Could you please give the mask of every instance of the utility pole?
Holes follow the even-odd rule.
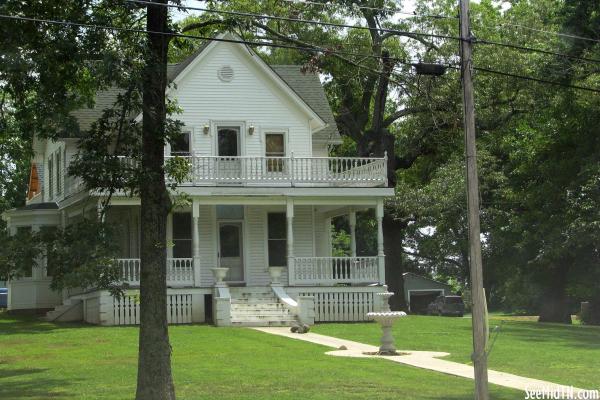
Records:
[[[460,0],[461,75],[463,90],[463,102],[466,157],[468,218],[469,230],[469,257],[471,284],[473,344],[473,356],[475,387],[475,400],[488,400],[488,376],[487,369],[485,308],[486,308],[483,285],[479,206],[479,185],[478,181],[474,100],[472,74],[472,39],[470,29],[469,0]]]

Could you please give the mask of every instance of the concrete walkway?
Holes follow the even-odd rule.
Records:
[[[474,379],[473,367],[465,364],[438,359],[450,353],[421,351],[398,350],[398,352],[407,354],[396,356],[386,356],[366,355],[365,352],[378,352],[378,347],[348,340],[313,333],[299,334],[290,332],[289,328],[283,327],[267,327],[265,328],[253,328],[259,331],[267,333],[305,341],[337,349],[345,346],[346,350],[336,350],[325,353],[329,355],[345,357],[380,358],[403,364],[465,378]],[[557,384],[551,382],[528,378],[512,374],[492,370],[488,370],[489,383],[523,391],[561,391],[561,393],[577,393],[580,389]],[[568,400],[571,396],[561,397]]]

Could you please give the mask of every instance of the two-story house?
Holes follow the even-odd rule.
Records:
[[[288,325],[297,322],[366,320],[365,313],[378,309],[385,281],[382,224],[384,198],[393,195],[393,189],[387,188],[386,158],[329,157],[329,147],[342,142],[318,75],[302,72],[299,65],[268,65],[244,44],[210,41],[184,62],[169,67],[169,74],[174,86],[167,91],[184,111],[176,117],[185,123],[182,139],[166,147],[166,157],[178,156],[186,158],[191,166],[191,173],[178,189],[188,194],[192,200],[190,206],[175,210],[168,217],[168,241],[172,243],[168,251],[167,272],[170,323],[180,323],[212,321],[218,325]],[[30,275],[9,283],[9,310],[52,309],[46,316],[51,320],[79,320],[106,325],[139,323],[139,308],[135,290],[139,283],[140,199],[115,194],[105,221],[120,226],[122,280],[132,287],[124,298],[112,298],[108,292],[91,289],[58,294],[50,289],[51,274],[43,267],[32,268]],[[11,231],[68,225],[85,218],[95,218],[101,194],[85,191],[79,180],[66,174],[69,162],[77,150],[77,140],[72,138],[53,141],[36,138],[27,205],[3,214]],[[355,239],[356,213],[374,208],[378,229],[378,252],[367,257],[357,257]],[[344,257],[332,257],[331,218],[341,215],[349,215],[352,253]],[[76,111],[81,130],[85,131],[115,99],[116,91],[107,90],[98,94],[95,107]]]

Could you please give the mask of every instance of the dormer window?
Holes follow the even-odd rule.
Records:
[[[183,132],[175,138],[173,140],[171,143],[171,155],[175,156],[179,156],[186,157],[191,155],[191,132],[187,131],[188,132]]]

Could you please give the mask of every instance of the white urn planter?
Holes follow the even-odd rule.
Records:
[[[271,285],[280,285],[281,283],[280,279],[282,274],[285,267],[269,267],[269,273],[271,281]]]
[[[229,269],[230,268],[217,267],[219,268],[211,268],[211,270],[213,274],[216,281],[215,285],[218,286],[226,286],[224,280],[226,276]]]

